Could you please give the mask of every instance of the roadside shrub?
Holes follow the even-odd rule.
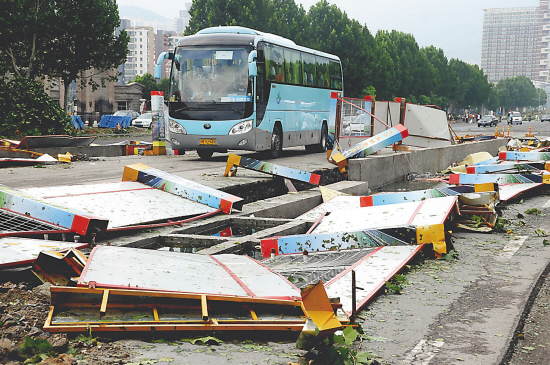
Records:
[[[19,139],[19,136],[14,132],[18,129],[23,136],[32,135],[66,134],[71,132],[70,118],[60,105],[44,92],[44,85],[39,81],[31,80],[26,78],[16,77],[12,79],[0,81],[0,137]]]

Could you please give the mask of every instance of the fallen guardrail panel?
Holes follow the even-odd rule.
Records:
[[[262,264],[283,275],[302,287],[321,279],[325,282],[325,287],[330,298],[339,298],[342,309],[348,316],[353,317],[353,298],[352,271],[355,271],[356,279],[356,287],[361,289],[356,291],[356,311],[361,310],[392,277],[396,274],[418,253],[423,249],[425,245],[407,245],[400,246],[353,249],[337,251],[311,252],[304,254],[289,254],[277,256],[263,260]]]
[[[79,250],[72,248],[64,253],[56,251],[41,251],[33,265],[32,271],[42,282],[60,286],[65,286],[74,280],[74,284],[76,284],[75,278],[78,278],[81,274],[87,260],[86,256]]]
[[[236,168],[239,167],[275,176],[280,176],[288,179],[300,181],[315,185],[319,185],[320,175],[279,165],[250,158],[240,156],[230,153],[228,157],[224,176],[234,176],[236,173]]]
[[[342,328],[341,322],[336,317],[322,284],[318,283],[321,288],[304,294],[303,299],[289,300],[233,297],[235,296],[120,289],[51,287],[51,308],[43,328],[44,332],[99,332],[206,331],[220,330],[241,331],[261,330],[280,331],[302,331],[307,318],[311,318],[322,334],[327,334]],[[342,321],[346,322],[348,318],[342,317]]]
[[[525,183],[521,184],[505,184],[499,185],[499,197],[501,201],[505,202],[514,198],[523,193],[535,188],[544,186],[546,184],[540,183]]]
[[[500,184],[525,183],[537,183],[550,184],[550,173],[536,174],[465,174],[459,173],[449,175],[449,184],[461,185],[468,184],[473,184],[496,183]]]
[[[339,250],[359,248],[402,245],[407,245],[411,243],[401,240],[395,236],[411,236],[397,230],[391,234],[376,230],[372,230],[368,230],[344,232],[338,232],[318,234],[290,235],[286,236],[266,238],[261,240],[261,253],[264,258],[270,257],[271,253],[280,254],[290,254],[300,252],[309,252],[333,250]],[[401,227],[401,231],[414,231],[414,226],[408,227]]]
[[[550,168],[550,163],[543,163],[531,162],[528,164],[509,161],[504,161],[499,164],[484,165],[468,166],[466,172],[469,174],[480,174],[495,173],[499,172],[503,173],[505,172],[514,173],[530,172],[534,171],[549,170]]]
[[[91,253],[77,285],[81,287],[91,287],[113,289],[124,289],[129,288],[143,290],[157,290],[178,292],[205,293],[215,295],[231,295],[239,297],[255,297],[292,300],[300,297],[300,290],[277,274],[260,265],[250,257],[227,254],[209,256],[165,251],[156,251],[110,246],[97,246]]]
[[[516,152],[500,151],[498,157],[501,160],[526,161],[546,161],[550,160],[550,152]]]
[[[346,167],[348,166],[347,159],[355,157],[365,157],[402,140],[408,136],[408,132],[407,128],[399,124],[363,141],[341,152],[332,154],[331,158],[333,162],[337,164],[341,173],[347,173]]]
[[[0,240],[0,268],[9,268],[29,265],[35,262],[37,258],[42,251],[62,251],[72,249],[70,248],[78,249],[87,247],[88,243],[75,243],[59,241],[33,239],[14,237],[2,237]]]
[[[444,224],[450,216],[451,212],[457,208],[458,196],[450,196],[424,200],[420,202],[400,203],[388,205],[332,210],[330,215],[323,217],[311,233],[313,234],[362,231],[372,229],[377,230],[411,226],[416,229],[416,243],[432,243],[436,253],[443,254],[447,252],[447,245]],[[317,210],[319,219],[322,211]],[[326,205],[323,209],[327,212]]]
[[[125,166],[122,181],[136,181],[185,198],[220,210],[225,213],[230,214],[233,209],[241,210],[244,202],[242,198],[229,194],[175,175],[156,169],[140,163]]]
[[[92,215],[102,217],[108,224],[107,229],[113,229],[131,226],[168,219],[213,213],[217,209],[205,205],[138,182],[129,181],[112,183],[62,186],[22,189],[24,192],[56,206],[69,207],[73,210],[77,208]]]
[[[354,310],[359,311],[384,287],[386,283],[416,256],[424,247],[422,244],[417,246],[403,246],[381,247],[352,266],[341,273],[330,281],[325,284],[326,291],[329,297],[338,297],[344,311],[351,316],[355,316]],[[353,287],[352,282],[353,270],[355,274],[356,287],[363,289],[356,291],[355,295],[352,293]],[[354,295],[357,301],[353,303]]]
[[[77,233],[82,235],[86,235],[90,233],[101,233],[105,231],[108,224],[108,220],[99,216],[88,213],[80,209],[78,205],[72,208],[67,206],[43,199],[27,193],[28,189],[13,189],[6,186],[0,185],[0,211],[2,209],[21,214],[53,225],[62,227],[67,230],[72,230]]]

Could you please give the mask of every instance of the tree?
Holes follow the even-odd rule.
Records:
[[[0,36],[7,39],[0,48],[0,63],[5,71],[21,77],[32,78],[38,77],[47,78],[61,78],[65,87],[64,110],[66,110],[69,86],[72,81],[76,80],[81,72],[92,68],[98,73],[115,68],[126,60],[129,37],[123,30],[118,36],[114,35],[115,28],[121,24],[115,0],[0,0],[0,6],[10,9],[0,20]],[[81,81],[90,83],[94,88],[98,86],[91,79]]]
[[[542,90],[538,92],[530,79],[524,76],[517,76],[513,78],[506,78],[499,81],[496,87],[497,94],[501,105],[508,109],[539,105],[544,103],[546,99],[545,92]]]
[[[69,117],[65,111],[52,99],[44,91],[44,86],[40,81],[32,80],[28,78],[17,76],[8,80],[0,80],[0,110],[2,110],[2,118],[0,118],[0,136],[7,138],[18,138],[15,132],[17,129],[23,135],[34,135],[65,134],[70,132],[72,126],[69,123]]]
[[[155,78],[151,74],[147,73],[142,76],[136,76],[134,81],[144,86],[142,97],[144,99],[149,103],[151,99],[151,91],[162,91],[166,100],[169,93],[169,86],[170,86],[168,78],[163,78],[158,85]]]

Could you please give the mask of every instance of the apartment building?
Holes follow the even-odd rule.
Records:
[[[549,52],[548,45],[550,41],[550,27],[548,6],[549,0],[541,0],[539,6],[531,7],[495,8],[484,10],[481,66],[487,76],[489,81],[495,83],[504,78],[509,78],[523,75],[534,81],[543,82],[548,82]]]
[[[152,74],[154,73],[154,60],[155,52],[154,39],[155,37],[153,27],[139,26],[134,26],[125,30],[131,39],[128,45],[129,53],[124,67],[123,82],[126,84],[132,82],[136,76],[142,76],[147,73]]]

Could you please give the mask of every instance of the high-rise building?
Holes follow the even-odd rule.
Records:
[[[550,52],[548,45],[550,41],[550,26],[548,4],[549,0],[541,0],[539,6],[531,7],[498,8],[486,9],[484,11],[481,66],[487,76],[489,81],[495,83],[504,78],[509,78],[523,75],[534,81],[543,82],[548,82],[550,60],[548,56]]]
[[[125,30],[131,39],[128,45],[129,51],[126,62],[124,67],[123,82],[128,83],[134,80],[136,76],[143,76],[145,73],[154,74],[154,31],[152,27],[139,27],[135,26]]]
[[[191,2],[188,2],[184,5],[186,5],[186,9],[184,10],[180,10],[180,13],[178,18],[176,18],[176,29],[177,33],[183,33],[188,25],[191,17],[189,13],[190,8],[192,4]]]

